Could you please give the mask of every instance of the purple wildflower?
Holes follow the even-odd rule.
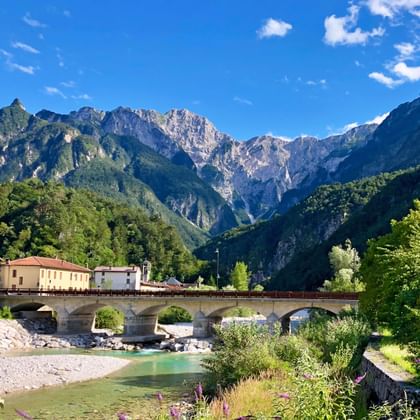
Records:
[[[171,405],[169,413],[172,419],[173,418],[177,420],[180,420],[181,416],[180,412],[177,407]]]
[[[303,377],[308,380],[314,379],[313,378],[313,376],[309,374],[305,373],[304,375],[303,373]]]
[[[226,401],[223,401],[223,414],[227,417],[228,417],[230,413],[230,409],[229,406]]]
[[[203,389],[201,383],[198,383],[197,388],[196,386],[195,392],[197,399],[201,399],[203,395]]]
[[[163,400],[163,396],[161,392],[157,392],[156,397],[159,402],[162,402]]]
[[[278,397],[284,399],[288,399],[286,400],[290,399],[290,395],[287,393],[280,393],[279,392]]]
[[[128,420],[128,416],[124,413],[119,413],[117,414],[118,420]]]
[[[28,420],[33,420],[33,417],[31,415],[24,411],[23,410],[15,409],[16,414],[21,417]]]
[[[420,358],[416,358],[415,360],[414,358],[414,363],[416,364],[420,364]]]
[[[362,375],[360,375],[355,378],[354,383],[356,384],[360,384],[362,381],[366,376],[366,372]]]

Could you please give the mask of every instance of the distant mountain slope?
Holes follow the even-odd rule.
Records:
[[[381,172],[388,172],[415,166],[420,164],[420,98],[411,102],[402,104],[390,113],[373,134],[371,140],[363,147],[353,153],[339,165],[333,177],[336,180],[343,182],[363,176],[369,176],[377,174]]]
[[[306,199],[291,209],[284,215],[275,217],[271,220],[250,226],[232,230],[211,240],[208,244],[196,250],[195,254],[200,258],[213,260],[215,249],[219,247],[221,268],[224,272],[229,271],[237,260],[247,261],[253,273],[260,270],[272,277],[269,288],[287,290],[316,288],[330,275],[327,255],[332,245],[342,242],[349,237],[359,249],[363,250],[367,240],[388,230],[391,218],[400,217],[408,211],[414,199],[420,197],[420,167],[402,172],[388,173],[344,184],[334,184],[321,187]]]
[[[118,192],[128,200],[143,206],[153,213],[160,213],[166,221],[175,224],[189,246],[195,246],[203,242],[207,232],[218,233],[238,225],[236,218],[231,209],[219,194],[197,176],[187,158],[180,153],[174,157],[177,162],[172,162],[132,137],[102,133],[91,120],[73,125],[70,117],[57,118],[56,114],[41,112],[48,120],[29,115],[17,100],[9,107],[3,108],[0,127],[9,127],[8,136],[3,137],[5,145],[0,152],[0,182],[38,177],[43,180],[60,180],[111,195],[112,191],[108,191],[107,184],[120,187]],[[137,185],[129,191],[115,177],[119,171],[120,181],[123,173],[125,185]],[[96,174],[92,173],[92,162],[100,162],[101,171]],[[111,176],[111,179],[99,179],[101,173]],[[137,197],[128,195],[137,192]]]
[[[340,135],[335,135],[321,140],[310,136],[300,137],[292,141],[267,135],[253,138],[247,141],[237,141],[232,137],[217,130],[208,119],[184,109],[170,111],[164,114],[151,110],[139,110],[121,107],[105,112],[86,107],[66,115],[55,114],[49,111],[41,111],[37,115],[52,122],[64,122],[78,128],[85,134],[100,136],[104,133],[133,137],[173,162],[196,170],[198,175],[227,201],[241,222],[247,223],[259,218],[269,218],[278,208],[280,204],[286,209],[297,202],[295,198],[287,195],[288,190],[299,189],[301,184],[317,183],[318,174],[333,172],[343,160],[355,150],[366,144],[377,125],[373,124],[363,125]]]

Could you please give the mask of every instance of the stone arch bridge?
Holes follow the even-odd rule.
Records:
[[[46,305],[55,312],[57,320],[57,333],[62,334],[90,333],[94,325],[96,311],[102,307],[109,306],[119,309],[125,315],[124,336],[148,336],[156,334],[157,321],[159,312],[165,308],[175,306],[182,308],[191,314],[193,321],[193,337],[209,337],[212,333],[212,326],[221,322],[224,313],[232,308],[241,307],[249,308],[266,317],[268,324],[281,323],[283,332],[290,332],[290,316],[302,309],[317,308],[336,314],[346,307],[358,307],[358,295],[354,293],[306,292],[256,292],[180,290],[162,291],[105,290],[63,291],[43,291],[24,289],[0,289],[0,306],[9,306],[13,311],[36,310]]]

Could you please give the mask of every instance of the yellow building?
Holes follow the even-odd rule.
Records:
[[[0,265],[0,288],[8,288],[12,289],[25,288],[44,290],[77,290],[89,288],[90,275],[91,271],[87,268],[55,258],[37,257],[34,256],[10,261],[8,260]]]

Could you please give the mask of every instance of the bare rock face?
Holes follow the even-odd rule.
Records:
[[[373,124],[357,127],[341,135],[332,136],[322,140],[312,137],[300,137],[290,141],[278,137],[268,136],[255,137],[247,141],[238,141],[227,135],[218,131],[210,121],[187,110],[170,110],[165,114],[142,110],[125,112],[123,122],[119,122],[119,133],[121,133],[121,123],[125,128],[125,132],[129,133],[167,157],[171,157],[180,150],[187,153],[198,169],[198,174],[228,201],[232,207],[243,206],[251,221],[262,216],[280,203],[285,192],[298,187],[304,182],[308,183],[316,178],[321,169],[328,173],[335,171],[339,164],[355,149],[364,145],[377,126]],[[119,109],[110,113],[118,120],[121,113]],[[157,126],[160,131],[150,129]]]

